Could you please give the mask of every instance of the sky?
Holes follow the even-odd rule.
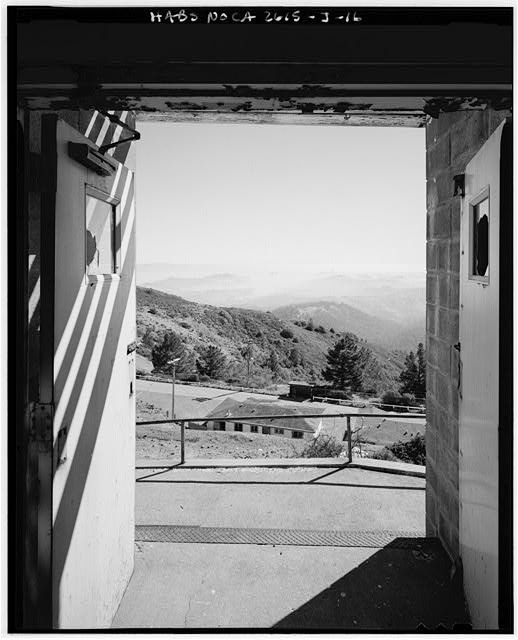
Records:
[[[187,265],[225,264],[239,268],[291,267],[302,264],[308,272],[321,269],[367,271],[373,270],[424,271],[426,218],[425,185],[425,148],[424,129],[371,127],[139,122],[137,127],[141,134],[137,149],[137,264],[168,263]]]

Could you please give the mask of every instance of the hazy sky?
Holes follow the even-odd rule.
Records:
[[[403,270],[425,270],[425,162],[424,129],[404,128],[226,124],[137,123],[143,138],[137,143],[137,263],[230,264],[256,267],[292,264],[350,266],[356,270],[367,270],[384,265]]]

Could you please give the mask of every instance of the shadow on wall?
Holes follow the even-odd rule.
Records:
[[[445,630],[465,631],[471,629],[463,592],[461,571],[451,574],[451,562],[439,541],[433,538],[398,538],[276,624],[273,628],[281,630],[301,630],[306,629],[352,631],[367,630],[406,631]]]
[[[109,382],[112,376],[120,334],[125,317],[125,313],[132,291],[132,279],[135,257],[134,243],[129,242],[122,267],[122,277],[110,302],[110,287],[101,287],[98,297],[94,297],[94,289],[89,287],[84,299],[55,383],[57,397],[61,397],[78,351],[81,338],[88,316],[92,314],[90,338],[82,353],[71,391],[64,399],[62,424],[70,424],[79,408],[83,404],[80,414],[80,433],[74,455],[66,462],[69,470],[54,520],[54,537],[61,542],[53,549],[53,579],[56,599],[59,592],[77,521],[106,403],[108,398]],[[121,238],[133,237],[134,223],[129,214],[133,197],[133,181],[129,173],[127,179],[131,181],[125,208],[121,217]],[[91,385],[87,384],[97,343],[102,344],[99,361],[95,363],[95,372]],[[62,440],[56,439],[54,460],[58,459],[66,444],[66,437]],[[109,330],[106,335],[96,338],[104,316]],[[115,491],[114,483],[107,477],[107,492]],[[54,625],[60,623],[56,617],[59,613],[58,606],[54,612]]]

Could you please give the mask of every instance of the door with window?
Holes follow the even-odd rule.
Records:
[[[502,189],[502,145],[504,126],[503,122],[468,164],[465,173],[465,196],[463,200],[461,220],[460,309],[459,329],[461,362],[459,419],[459,453],[460,551],[463,564],[465,590],[473,623],[478,628],[497,629],[499,608],[499,521],[500,477],[502,461],[502,434],[510,431],[512,425],[506,422],[501,411],[501,392],[502,350],[506,336],[501,332],[502,294],[501,225],[513,212],[504,208],[505,195]],[[506,267],[512,270],[512,263]]]
[[[97,146],[59,118],[56,123],[56,181],[54,266],[54,348],[53,371],[54,412],[53,425],[52,547],[53,625],[60,628],[87,628],[109,626],[133,570],[134,522],[134,467],[135,445],[134,389],[136,328],[135,323],[135,303],[134,176],[131,170],[108,153],[99,153]]]

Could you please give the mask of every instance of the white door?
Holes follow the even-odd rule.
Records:
[[[135,444],[134,388],[135,301],[134,178],[132,171],[108,154],[107,158],[113,166],[108,175],[99,175],[81,155],[87,147],[71,148],[71,144],[87,145],[87,139],[61,119],[56,124],[57,174],[55,216],[54,371],[54,424],[52,537],[53,625],[58,628],[96,628],[110,625],[133,569],[134,537],[134,466]]]
[[[465,173],[465,196],[463,200],[461,222],[460,305],[461,384],[459,447],[460,537],[460,551],[463,564],[465,591],[474,628],[498,629],[499,576],[498,571],[499,520],[499,318],[500,292],[500,218],[501,210],[500,175],[501,142],[504,123],[502,123],[468,164]]]

